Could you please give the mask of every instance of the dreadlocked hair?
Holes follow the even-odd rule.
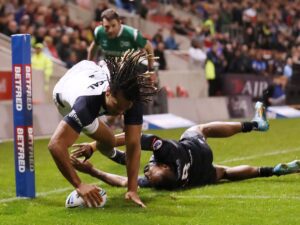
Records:
[[[151,72],[142,73],[139,68],[139,63],[145,60],[147,55],[145,52],[141,51],[127,50],[122,57],[112,57],[105,60],[107,65],[110,72],[109,86],[112,94],[115,95],[118,91],[122,91],[125,98],[130,101],[139,101],[146,102],[151,101],[151,97],[157,93],[157,89],[152,81],[150,76]]]

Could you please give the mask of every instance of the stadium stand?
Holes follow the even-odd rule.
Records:
[[[160,86],[167,88],[167,96],[174,96],[169,98],[168,111],[174,114],[176,106],[180,108],[182,103],[177,101],[176,88],[178,86],[185,90],[188,97],[179,100],[185,101],[192,107],[196,98],[200,101],[219,101],[214,98],[207,99],[208,88],[205,71],[205,65],[194,63],[189,57],[189,50],[192,40],[199,40],[201,50],[210,56],[213,48],[217,54],[212,59],[213,64],[218,70],[216,74],[221,83],[220,88],[216,93],[221,96],[225,96],[223,78],[227,77],[226,82],[231,84],[236,96],[247,94],[256,99],[262,96],[251,96],[261,85],[260,79],[270,80],[270,84],[274,78],[282,75],[286,59],[289,55],[293,60],[293,75],[285,90],[287,104],[300,105],[299,93],[300,57],[300,6],[296,2],[277,0],[273,2],[244,0],[239,3],[235,1],[179,1],[175,0],[169,1],[148,0],[144,1],[136,1],[137,4],[117,10],[123,18],[125,23],[138,29],[151,40],[160,31],[163,43],[167,37],[170,29],[176,30],[175,39],[179,46],[179,50],[164,50],[166,61],[166,69],[159,71]],[[1,71],[11,68],[9,37],[3,34],[11,34],[17,25],[18,31],[32,34],[33,42],[43,42],[46,38],[43,34],[53,39],[53,43],[57,46],[61,45],[62,39],[68,39],[66,46],[64,60],[53,57],[54,71],[50,81],[50,90],[44,97],[40,90],[35,90],[35,102],[51,102],[51,89],[57,81],[66,70],[65,65],[71,66],[85,57],[85,50],[93,38],[93,30],[100,22],[96,18],[96,9],[102,11],[101,7],[116,7],[115,1],[102,0],[88,1],[40,0],[42,1],[28,1],[25,7],[9,1],[4,1],[0,17],[0,42]],[[220,104],[222,114],[221,118],[226,118],[228,112],[226,104]],[[208,121],[203,115],[197,114],[194,118],[195,122]],[[243,74],[251,75],[251,80],[246,80]],[[34,77],[43,77],[34,71]],[[34,78],[34,82],[40,83],[44,82]],[[41,28],[43,25],[48,27],[47,31]],[[98,9],[98,4],[103,5]],[[95,14],[90,12],[95,10]]]

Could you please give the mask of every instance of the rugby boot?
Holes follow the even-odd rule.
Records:
[[[256,122],[257,123],[257,127],[254,128],[254,130],[261,131],[267,131],[269,128],[269,124],[266,117],[265,107],[264,107],[263,103],[258,101],[255,106],[255,115],[253,119],[252,118],[252,122]]]
[[[287,163],[281,163],[275,166],[273,170],[273,174],[277,175],[278,176],[285,175],[293,173],[300,173],[300,160],[294,160],[294,161]]]

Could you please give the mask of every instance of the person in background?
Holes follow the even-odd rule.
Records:
[[[32,69],[40,70],[44,72],[45,87],[44,85],[45,92],[49,90],[49,85],[50,79],[53,73],[53,63],[49,57],[43,52],[43,48],[44,48],[43,44],[39,43],[36,43],[34,47],[35,51],[32,56],[31,59],[31,63]]]
[[[179,48],[179,43],[176,41],[175,36],[175,31],[176,30],[172,29],[171,28],[169,36],[165,39],[164,44],[165,42],[165,48],[171,50],[178,50]]]
[[[279,76],[273,77],[273,82],[266,90],[265,89],[263,94],[264,102],[266,106],[275,105],[284,105],[286,100],[286,95],[285,93],[286,87],[290,80],[293,74],[293,70],[292,68],[293,62],[291,57],[287,57],[286,63],[283,70],[283,74]]]
[[[104,58],[119,57],[126,51],[130,49],[138,50],[139,49],[143,49],[147,54],[147,66],[140,64],[139,69],[143,72],[150,71],[154,71],[154,51],[151,42],[144,37],[142,35],[138,30],[132,27],[125,25],[121,24],[121,19],[119,15],[114,9],[108,9],[102,12],[101,18],[102,20],[102,25],[96,27],[94,31],[94,40],[88,49],[88,54],[87,59],[90,60],[97,61],[96,53],[101,50]],[[118,117],[114,117],[108,116],[107,121],[110,126],[118,123]]]
[[[158,62],[159,64],[159,70],[166,70],[167,68],[167,63],[164,52],[164,44],[165,43],[161,42],[159,43],[158,44],[156,49],[155,47],[154,53],[156,57],[158,57],[157,63]]]
[[[147,52],[148,56],[148,70],[153,72],[154,58],[154,51],[151,42],[142,36],[142,34],[136,29],[132,27],[125,25],[121,24],[121,20],[119,15],[114,9],[108,9],[102,12],[101,18],[102,20],[102,25],[96,27],[94,31],[94,40],[91,44],[88,50],[88,55],[87,59],[97,61],[95,57],[98,50],[101,49],[103,54],[104,58],[111,57],[119,57],[126,51],[130,49],[138,50],[139,49],[143,49]]]
[[[198,64],[198,63],[202,66],[204,66],[205,61],[207,56],[206,57],[206,53],[202,50],[201,45],[201,43],[196,39],[192,39],[191,43],[191,47],[189,49],[189,55],[192,62]]]
[[[44,48],[43,52],[48,56],[50,56],[54,58],[59,59],[59,58],[56,47],[55,46],[53,42],[53,38],[50,36],[46,36],[44,39]]]

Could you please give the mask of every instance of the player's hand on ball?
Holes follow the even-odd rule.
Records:
[[[100,188],[95,185],[93,185],[81,183],[76,190],[79,195],[81,196],[85,203],[87,207],[96,207],[100,205],[102,201],[102,199],[99,193],[100,189]]]
[[[70,157],[71,163],[76,170],[81,172],[89,174],[93,167],[93,166],[88,160],[86,161],[82,160],[78,160],[78,159],[72,156]]]
[[[85,161],[91,157],[93,153],[93,149],[91,145],[88,143],[83,143],[79,144],[75,144],[71,146],[76,148],[75,149],[71,151],[71,157],[77,157],[75,158],[85,157],[84,161]]]
[[[125,199],[128,200],[130,200],[142,207],[145,208],[146,208],[146,205],[142,202],[137,193],[138,192],[128,191],[125,195]]]

